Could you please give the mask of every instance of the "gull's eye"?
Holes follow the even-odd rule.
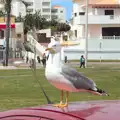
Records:
[[[56,45],[53,45],[53,47],[56,47]]]

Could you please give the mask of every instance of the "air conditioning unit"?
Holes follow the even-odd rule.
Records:
[[[114,15],[110,15],[110,19],[114,19]]]

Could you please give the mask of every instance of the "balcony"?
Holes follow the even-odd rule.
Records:
[[[42,8],[49,9],[52,7],[49,5],[47,6],[42,6]]]
[[[116,16],[106,15],[107,16],[103,15],[88,15],[88,24],[120,24],[120,16]],[[84,20],[86,19],[85,15],[76,17],[73,18],[74,24],[74,25],[83,24],[85,24],[86,21]]]

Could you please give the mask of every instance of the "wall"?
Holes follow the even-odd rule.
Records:
[[[51,37],[51,29],[42,29],[36,32],[39,33],[46,33],[46,37]]]
[[[16,16],[17,18],[21,13],[21,16],[25,16],[26,14],[26,10],[25,6],[22,2],[18,1],[13,1],[12,3],[12,7],[11,11],[12,15]]]
[[[107,10],[114,10],[114,15],[116,16],[120,16],[120,11],[119,13],[120,9],[108,8],[100,8],[102,9],[99,8],[97,9],[96,10],[96,14],[94,15],[105,15],[104,11]]]
[[[51,12],[52,17],[56,16],[58,18],[54,18],[60,22],[66,22],[66,9],[63,7],[59,7],[57,8],[53,6],[52,9],[52,10],[56,10],[56,12]],[[64,12],[61,12],[62,11]]]
[[[102,25],[89,25],[88,28],[88,37],[96,38],[100,38],[102,35]],[[77,25],[73,27],[72,28],[73,31],[77,30],[77,38],[81,38],[85,37],[85,26],[83,25]],[[105,27],[104,25],[103,27]]]
[[[117,60],[120,59],[120,49],[119,44],[120,46],[120,40],[108,40],[92,39],[88,41],[88,59],[96,60],[105,59]],[[81,41],[81,45],[75,47],[74,45],[74,47],[64,48],[64,55],[68,57],[69,60],[73,60],[80,59],[80,57],[83,53],[84,56],[84,52],[85,40],[81,40],[80,43]]]
[[[88,36],[93,38],[97,38],[95,37],[100,38],[102,35],[102,30],[101,25],[89,25],[88,28],[89,26],[88,31]]]

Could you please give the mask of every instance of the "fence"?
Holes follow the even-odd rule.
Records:
[[[120,39],[89,39],[88,42],[88,59],[95,60],[120,60]],[[80,59],[80,56],[83,55],[84,55],[85,45],[85,41],[83,38],[80,42],[80,45],[79,46],[75,46],[67,48],[64,49],[64,56],[67,56],[68,60],[75,60]]]

